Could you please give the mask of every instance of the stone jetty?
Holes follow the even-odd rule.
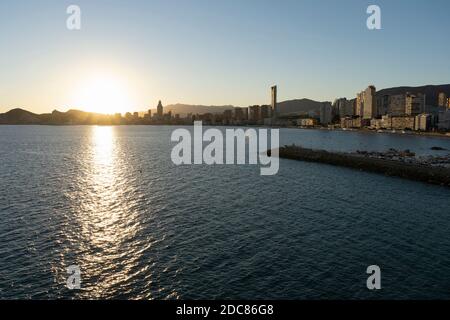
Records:
[[[385,152],[373,152],[359,151],[352,153],[330,152],[331,151],[309,149],[294,145],[281,147],[279,150],[279,157],[289,159],[321,163],[351,168],[359,170],[383,174],[389,176],[394,176],[429,183],[450,187],[450,155],[437,157],[416,157],[414,153],[408,150],[402,151],[391,149]]]

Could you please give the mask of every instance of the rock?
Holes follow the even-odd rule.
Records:
[[[434,146],[429,149],[437,151],[443,151],[448,149],[446,149],[441,147],[435,146]]]

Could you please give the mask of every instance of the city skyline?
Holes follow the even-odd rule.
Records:
[[[281,89],[278,95],[279,102],[302,97],[320,101],[331,101],[340,97],[354,97],[357,91],[373,82],[379,88],[449,83],[450,64],[447,57],[450,46],[444,39],[450,24],[445,14],[450,5],[447,1],[434,1],[432,6],[425,2],[377,1],[382,13],[382,30],[368,30],[366,25],[368,1],[348,1],[344,3],[301,1],[284,1],[277,4],[263,1],[241,4],[231,1],[220,1],[210,4],[200,0],[188,3],[153,1],[133,1],[125,5],[116,1],[76,1],[82,12],[82,30],[71,31],[66,28],[66,9],[72,2],[41,1],[34,3],[19,1],[13,4],[0,3],[0,35],[9,46],[1,53],[0,96],[0,113],[15,108],[23,108],[38,113],[74,109],[106,113],[144,111],[161,99],[167,104],[184,103],[188,104],[248,106],[255,104],[267,104],[270,98],[265,88],[277,84]],[[433,53],[433,62],[426,58],[431,49]]]

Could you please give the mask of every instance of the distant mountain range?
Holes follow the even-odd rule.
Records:
[[[21,109],[14,109],[0,115],[0,124],[94,124],[111,123],[112,116],[75,110],[71,110],[64,112],[55,111],[51,113],[37,114]],[[426,94],[427,105],[437,105],[439,93],[443,92],[450,96],[450,84],[442,85],[429,85],[417,87],[397,87],[384,89],[377,92],[377,95],[392,95],[409,93],[422,93]],[[296,99],[280,102],[278,104],[279,113],[284,114],[306,113],[313,114],[319,114],[320,106],[324,103],[308,99]],[[202,114],[209,113],[218,114],[222,113],[226,110],[234,109],[236,107],[231,105],[219,106],[193,105],[183,104],[173,104],[164,107],[164,113],[170,111],[174,114],[180,114],[182,117],[190,113],[195,114]]]
[[[38,114],[32,113],[22,109],[18,108],[9,111],[0,115],[0,124],[22,125],[23,124],[44,124],[53,125],[76,124],[106,124],[111,123],[112,116],[76,110],[70,110],[66,112],[53,111],[52,113]]]

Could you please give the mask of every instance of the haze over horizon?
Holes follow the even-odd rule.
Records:
[[[21,108],[37,113],[75,109],[105,113],[140,111],[155,107],[159,99],[165,105],[183,103],[197,105],[227,105],[244,106],[269,103],[269,87],[274,84],[279,85],[279,100],[306,98],[321,101],[329,101],[342,96],[351,97],[371,83],[379,89],[391,87],[450,83],[450,43],[446,40],[450,24],[447,15],[450,3],[444,0],[437,0],[430,3],[423,1],[370,1],[351,0],[343,2],[329,1],[255,1],[219,0],[212,3],[204,0],[184,2],[176,1],[85,1],[60,1],[46,0],[30,2],[21,0],[14,3],[0,3],[0,37],[8,47],[0,52],[0,112]],[[69,31],[66,27],[66,8],[72,4],[80,6],[82,13],[82,28],[78,31]],[[382,30],[371,31],[366,28],[367,8],[371,4],[380,5],[382,15]],[[97,106],[102,104],[112,106],[111,110]]]

